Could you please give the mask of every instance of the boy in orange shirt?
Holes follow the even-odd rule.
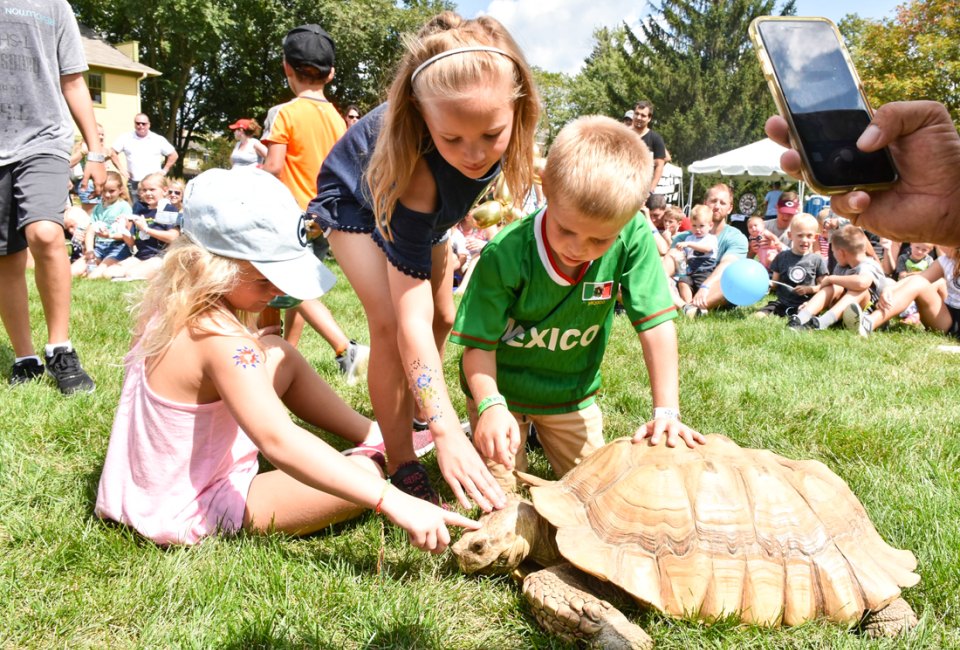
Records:
[[[325,97],[325,87],[334,77],[335,46],[329,34],[318,25],[300,25],[288,32],[283,43],[284,58],[283,67],[289,86],[297,97],[279,107],[265,142],[269,152],[262,168],[278,177],[291,192],[303,211],[316,193],[316,180],[323,162],[333,145],[346,132],[346,124],[336,109]],[[350,385],[364,378],[370,349],[348,338],[327,308],[316,299],[304,302],[288,310],[283,337],[296,346],[302,331],[304,319],[314,327],[335,351],[341,371]],[[322,260],[327,250],[326,239],[314,239],[314,251]]]

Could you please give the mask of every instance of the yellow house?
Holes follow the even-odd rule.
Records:
[[[108,148],[120,134],[133,129],[133,118],[141,109],[140,81],[149,77],[160,76],[160,72],[138,62],[138,44],[134,41],[113,46],[98,38],[94,31],[81,25],[80,30],[89,71],[83,74],[90,91],[97,122],[103,126],[105,131],[105,143]]]

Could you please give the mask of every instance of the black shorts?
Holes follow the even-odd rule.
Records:
[[[66,159],[53,155],[36,155],[23,160],[0,167],[0,256],[17,253],[27,248],[27,242],[24,231],[27,225],[40,221],[53,221],[62,227],[65,208],[69,197],[69,185],[70,167]]]
[[[799,306],[795,306],[787,305],[776,300],[773,300],[768,303],[758,311],[758,313],[769,314],[781,317],[786,317],[796,314],[799,309]]]
[[[960,308],[949,306],[951,305],[946,305],[947,308],[952,318],[952,323],[950,327],[947,331],[948,334],[956,338],[960,338]]]
[[[704,282],[706,281],[713,271],[715,267],[713,267],[708,270],[696,271],[687,275],[680,276],[677,280],[677,282],[690,285],[694,292],[698,291]]]

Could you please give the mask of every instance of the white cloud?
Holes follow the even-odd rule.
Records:
[[[504,24],[521,47],[530,63],[549,71],[573,74],[577,73],[593,47],[593,32],[600,27],[614,27],[625,21],[632,26],[637,25],[646,5],[646,0],[629,3],[619,0],[492,0],[482,12],[492,16]],[[461,9],[480,3],[460,2]]]

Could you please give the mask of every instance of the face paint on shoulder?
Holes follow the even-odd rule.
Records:
[[[235,366],[239,366],[245,369],[258,367],[262,362],[260,354],[255,350],[248,346],[242,346],[237,348],[236,352],[232,357],[235,363]]]

